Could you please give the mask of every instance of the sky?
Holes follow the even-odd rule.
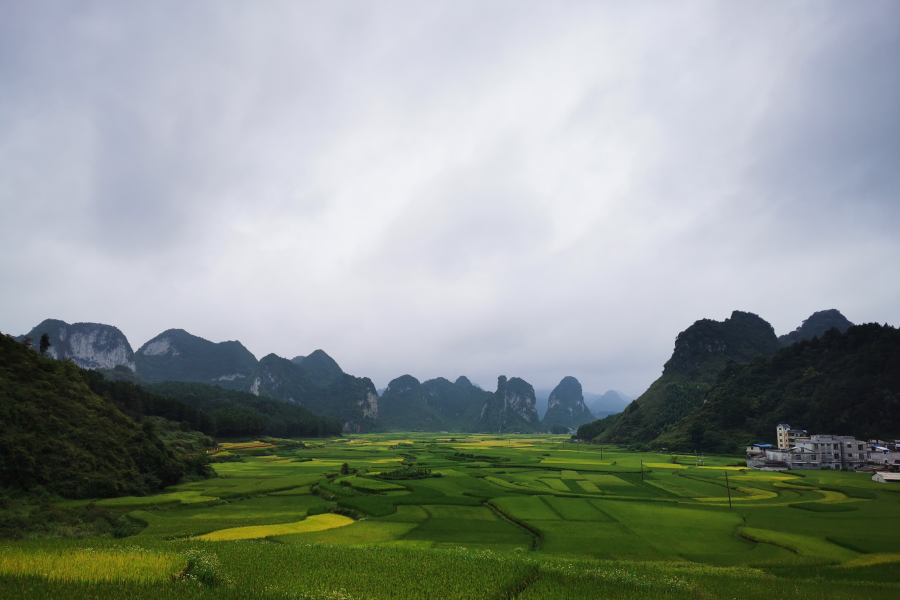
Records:
[[[379,388],[406,372],[422,380],[463,375],[491,390],[502,373],[547,389],[571,374],[591,393],[615,389],[636,397],[660,374],[678,333],[700,318],[725,319],[734,310],[754,311],[784,335],[815,311],[837,307],[850,321],[900,324],[900,7],[898,1],[563,1],[151,2],[5,1],[0,4],[0,331],[21,335],[46,318],[116,325],[136,348],[165,329],[181,328],[212,341],[239,340],[259,358],[271,352],[290,358],[322,347],[351,374],[370,377]]]

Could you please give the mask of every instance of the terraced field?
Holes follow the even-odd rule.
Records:
[[[900,591],[900,491],[871,481],[868,475],[842,472],[762,473],[728,466],[734,458],[707,457],[704,466],[695,466],[694,457],[629,452],[576,444],[555,436],[444,436],[409,434],[308,441],[305,448],[279,440],[238,440],[219,449],[244,461],[216,463],[219,478],[177,486],[153,497],[103,500],[98,503],[144,525],[140,534],[124,539],[40,540],[0,543],[0,597],[7,598],[605,598],[775,598],[802,593],[813,598],[894,598]],[[388,480],[379,476],[402,466],[420,478]]]

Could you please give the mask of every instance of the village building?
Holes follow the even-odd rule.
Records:
[[[786,424],[779,424],[776,428],[776,435],[777,447],[780,449],[786,449],[795,447],[797,440],[808,440],[808,435],[806,430],[797,430],[791,429],[790,425]]]
[[[868,465],[869,449],[868,444],[851,436],[823,435],[808,435],[805,430],[792,430],[788,424],[779,424],[776,430],[778,441],[778,449],[765,444],[755,444],[747,447],[747,467],[768,470],[856,469]]]
[[[894,440],[891,444],[880,440],[869,440],[868,449],[868,462],[890,467],[900,466],[900,440]]]
[[[885,472],[877,472],[872,476],[872,480],[881,483],[900,483],[900,473],[895,473]]]

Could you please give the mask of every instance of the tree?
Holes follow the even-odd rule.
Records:
[[[39,348],[41,355],[45,354],[48,349],[52,346],[49,339],[49,335],[47,333],[43,333],[40,338],[39,344]]]
[[[21,340],[21,344],[26,347],[30,349],[33,345],[33,338],[29,337],[30,336],[26,336]]]
[[[346,475],[350,473],[350,468],[348,463],[343,463],[340,470],[341,475]]]

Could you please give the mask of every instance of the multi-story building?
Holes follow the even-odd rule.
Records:
[[[758,445],[748,447],[747,460],[748,467],[769,470],[800,469],[853,469],[865,466],[868,461],[867,443],[850,436],[820,435],[807,436],[804,430],[792,430],[786,425],[779,425],[777,429],[779,448],[773,449]],[[764,454],[764,459],[760,454],[761,450]]]
[[[780,449],[787,449],[795,447],[797,441],[804,441],[809,439],[809,437],[806,430],[792,430],[788,424],[779,424],[776,428],[777,447]]]

